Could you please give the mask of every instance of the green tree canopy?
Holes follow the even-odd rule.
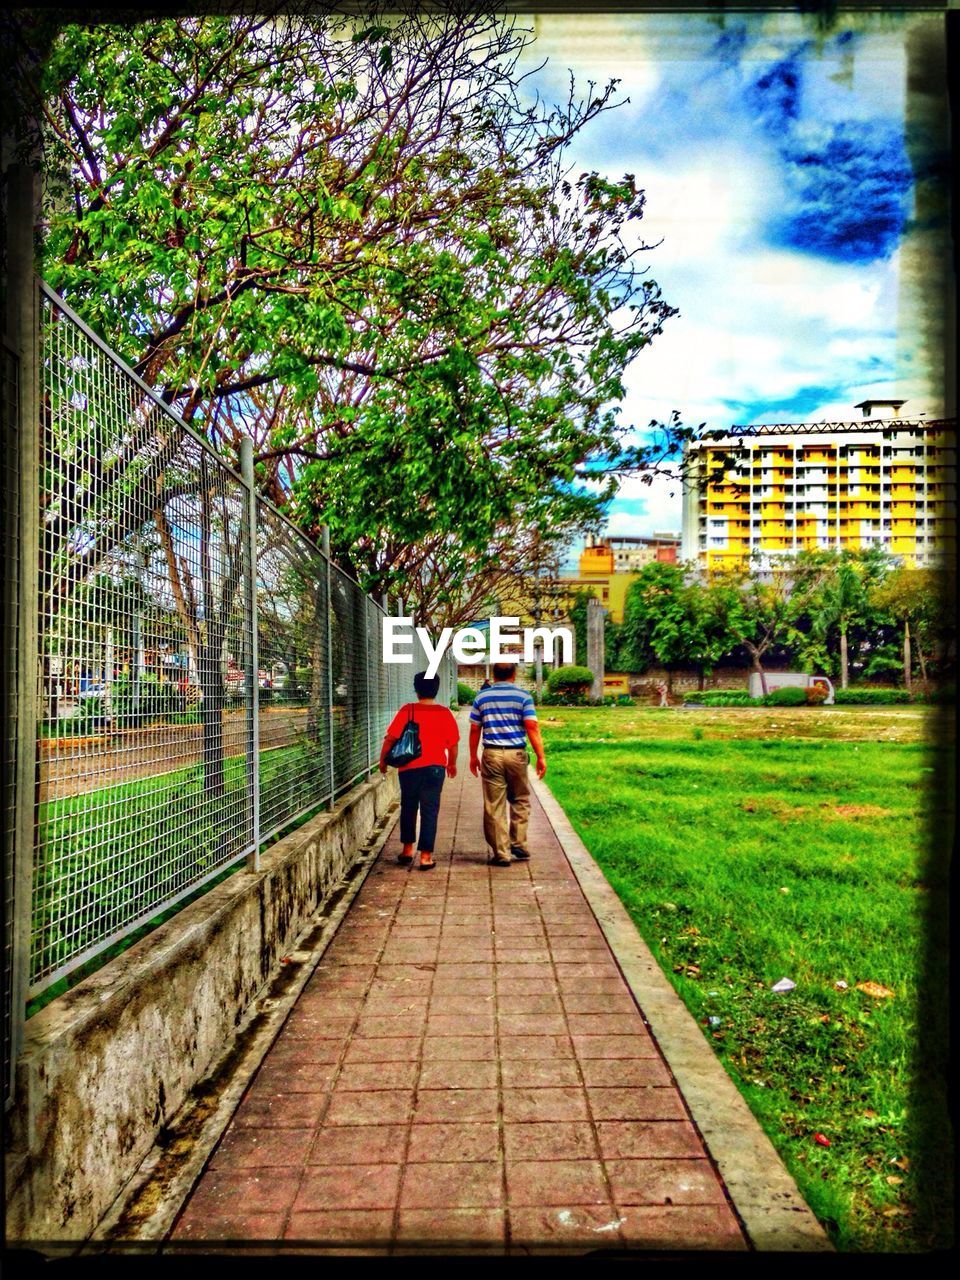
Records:
[[[860,658],[863,646],[877,643],[878,620],[871,599],[871,589],[882,581],[890,567],[890,558],[882,547],[861,550],[801,552],[796,559],[793,572],[795,597],[793,645],[805,661],[830,673],[839,672],[842,688],[848,688],[851,661]]]
[[[871,587],[869,600],[878,613],[891,616],[902,627],[903,645],[903,675],[905,684],[910,687],[913,656],[914,651],[919,662],[922,680],[927,680],[927,662],[938,640],[943,640],[951,629],[948,611],[946,584],[944,576],[932,570],[899,567]]]
[[[613,105],[613,86],[552,108],[523,100],[515,67],[525,39],[512,21],[491,11],[456,6],[428,14],[370,9],[358,15],[213,16],[166,19],[132,26],[71,24],[62,28],[36,87],[45,120],[47,165],[45,275],[184,417],[234,459],[241,435],[254,435],[261,487],[311,532],[328,522],[340,560],[370,587],[419,591],[420,574],[439,573],[449,600],[508,543],[544,527],[574,528],[595,517],[613,491],[612,471],[637,466],[647,455],[626,445],[617,410],[624,370],[673,312],[637,265],[645,246],[631,228],[642,216],[645,198],[632,175],[572,174],[568,149],[579,133]]]
[[[627,590],[620,639],[621,662],[631,668],[642,669],[655,662],[669,669],[690,659],[704,647],[704,637],[698,608],[699,598],[696,588],[687,584],[684,569],[678,565],[656,562],[644,566]]]

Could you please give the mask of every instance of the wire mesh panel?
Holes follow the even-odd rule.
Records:
[[[327,626],[327,561],[317,549],[268,506],[258,502],[257,575],[260,824],[262,838],[266,838],[306,810],[328,799],[331,793],[329,739],[329,688]]]
[[[20,552],[18,526],[19,390],[18,386],[19,358],[5,342],[2,347],[2,406],[4,429],[2,508],[0,512],[4,554],[4,660],[7,665],[3,683],[3,796],[4,818],[3,879],[3,1005],[2,1010],[3,1062],[3,1101],[5,1111],[13,1100],[13,1015],[15,904],[15,852],[18,707],[17,703],[18,649],[16,642],[19,612]]]
[[[243,712],[231,700],[231,661],[245,650],[242,601],[244,488],[238,479],[71,316],[48,297],[45,301],[41,398],[40,779],[31,948],[31,993],[42,988],[233,862],[252,841],[245,794]]]
[[[245,452],[246,482],[225,464],[44,285],[40,441],[39,779],[34,812],[37,839],[31,908],[30,997],[216,876],[304,813],[331,799],[375,766],[385,729],[400,705],[412,698],[412,674],[427,665],[419,647],[415,666],[383,666],[382,609],[269,503],[252,499],[252,459]],[[441,698],[448,701],[450,658],[444,662]]]
[[[334,567],[331,580],[330,605],[334,771],[335,786],[339,789],[358,777],[367,767],[367,685],[365,627],[362,607],[363,595],[356,583]]]

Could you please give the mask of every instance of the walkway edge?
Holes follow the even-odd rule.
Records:
[[[803,1199],[791,1175],[704,1036],[701,1029],[659,967],[627,911],[545,783],[531,776],[531,783],[620,968],[666,1060],[754,1248],[759,1251],[822,1252],[834,1250],[826,1234]]]
[[[237,1031],[242,1050],[214,1068],[207,1080],[227,1077],[216,1085],[216,1104],[205,1106],[210,1091],[201,1086],[192,1106],[181,1113],[165,1147],[155,1146],[88,1240],[76,1252],[83,1255],[109,1252],[112,1246],[143,1246],[142,1253],[153,1253],[169,1236],[175,1221],[237,1109],[243,1095],[283,1027],[289,1013],[320,962],[393,829],[399,808],[396,802],[385,811],[338,886],[344,890],[331,909],[328,903],[312,916],[289,953],[289,964],[276,976],[263,996],[256,999]]]

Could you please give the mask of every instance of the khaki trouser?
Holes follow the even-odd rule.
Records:
[[[500,859],[510,859],[512,844],[525,849],[530,809],[529,788],[527,776],[528,760],[526,749],[485,747],[481,759],[481,773],[484,807],[484,835],[495,856]],[[514,799],[508,807],[507,795],[508,789]]]

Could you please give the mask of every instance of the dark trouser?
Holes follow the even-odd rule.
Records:
[[[420,830],[418,850],[432,852],[434,848],[441,795],[446,770],[441,766],[427,766],[402,770],[398,774],[401,792],[400,835],[402,844],[412,844],[416,837],[416,827],[418,808],[420,816]]]

